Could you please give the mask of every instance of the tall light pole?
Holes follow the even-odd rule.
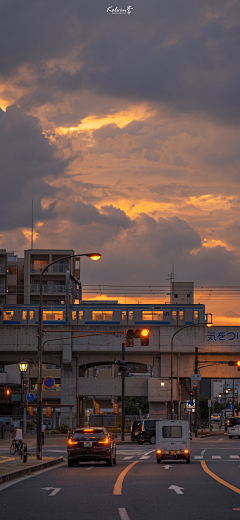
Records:
[[[47,271],[49,267],[56,263],[60,261],[65,260],[76,257],[85,256],[89,257],[93,260],[98,260],[102,255],[98,253],[90,253],[88,254],[80,254],[68,255],[60,258],[50,263],[42,270],[40,278],[40,294],[39,317],[39,343],[38,350],[39,348],[38,365],[38,391],[37,414],[37,459],[42,461],[42,347],[43,325],[43,274]]]
[[[171,339],[171,421],[173,418],[174,411],[173,394],[173,340],[176,335],[177,334],[184,329],[191,327],[202,325],[208,326],[212,326],[212,319],[210,323],[210,320],[205,323],[191,323],[193,324],[186,325],[177,330],[173,335]],[[198,353],[199,352],[195,350],[195,373],[197,373],[196,370],[196,360]],[[195,407],[195,419],[197,415],[196,412],[196,405]],[[196,424],[195,426],[195,436],[196,434]]]

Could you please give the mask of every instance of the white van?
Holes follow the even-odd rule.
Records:
[[[190,439],[189,422],[182,420],[156,420],[156,453],[157,463],[159,463],[164,459],[179,459],[186,460],[187,463],[190,463]]]
[[[227,421],[227,430],[228,438],[231,439],[232,439],[232,437],[236,436],[240,438],[240,417],[230,417]]]

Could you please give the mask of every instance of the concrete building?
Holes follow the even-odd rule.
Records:
[[[7,252],[6,249],[0,249],[0,304],[17,304],[18,282],[18,259],[17,255],[12,252]]]

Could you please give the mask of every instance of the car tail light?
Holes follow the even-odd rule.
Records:
[[[93,432],[93,429],[84,429],[84,433],[87,432]]]
[[[162,449],[161,451],[160,449],[156,451],[157,454],[161,454],[162,453]]]
[[[102,441],[98,441],[100,445],[101,444],[108,444],[109,443],[109,439],[107,438],[103,439]]]
[[[74,441],[70,438],[68,441],[69,446],[70,445],[74,445],[78,444],[78,441]]]
[[[189,450],[185,449],[184,452],[184,453],[188,454],[186,453],[189,453]]]

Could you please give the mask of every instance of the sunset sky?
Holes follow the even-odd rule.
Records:
[[[82,260],[81,275],[83,284],[142,285],[165,285],[173,263],[177,281],[192,281],[198,286],[239,286],[240,264],[239,180],[240,176],[240,2],[236,0],[154,0],[133,2],[131,15],[106,12],[109,6],[125,9],[129,4],[121,0],[109,5],[106,0],[20,0],[1,0],[0,21],[0,101],[1,161],[0,248],[17,251],[20,256],[31,245],[31,205],[34,200],[34,248],[72,248],[79,253],[100,251],[103,258],[97,263]],[[222,324],[240,324],[240,299],[215,300],[206,298],[206,310],[213,313]]]

